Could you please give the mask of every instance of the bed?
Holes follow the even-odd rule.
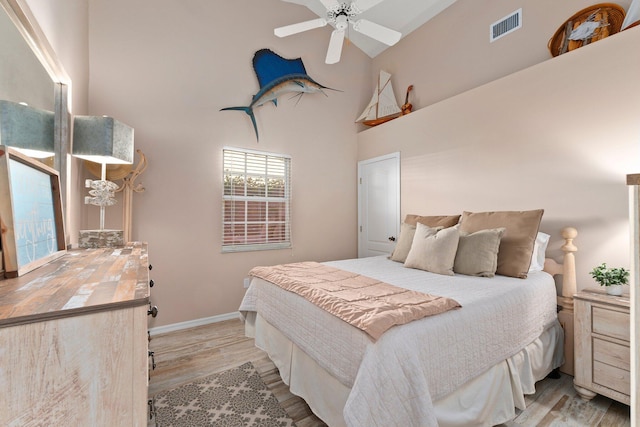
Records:
[[[492,426],[515,418],[515,408],[525,409],[524,395],[535,393],[535,383],[563,364],[563,332],[557,320],[557,299],[554,274],[566,273],[562,293],[569,295],[575,288],[575,267],[573,258],[575,229],[563,230],[565,261],[562,265],[544,258],[544,251],[548,242],[538,230],[543,211],[535,211],[531,221],[513,220],[510,216],[534,211],[519,212],[465,213],[455,218],[407,216],[393,255],[327,262],[323,266],[357,274],[412,291],[451,298],[459,303],[461,307],[392,327],[376,339],[300,296],[260,277],[253,277],[240,307],[247,335],[255,338],[255,344],[269,354],[291,392],[303,398],[314,412],[331,427],[414,426]],[[499,234],[496,252],[513,244],[506,236],[518,237],[520,229],[529,227],[525,244],[531,249],[521,257],[527,258],[527,270],[519,278],[488,272],[482,277],[454,272],[444,274],[406,266],[420,233],[456,229],[457,235],[474,236],[489,228]],[[398,262],[397,251],[405,250],[403,262]],[[464,249],[460,238],[457,254]],[[437,253],[447,252],[441,245]]]

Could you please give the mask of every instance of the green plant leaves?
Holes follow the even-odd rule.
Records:
[[[606,263],[602,263],[602,264],[592,269],[593,270],[589,273],[601,286],[624,285],[628,284],[629,271],[622,267],[608,268]]]

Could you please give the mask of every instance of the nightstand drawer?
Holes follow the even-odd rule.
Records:
[[[625,312],[615,311],[596,306],[592,306],[592,332],[599,334],[624,340],[628,342],[630,339],[630,314]]]
[[[609,397],[627,405],[630,404],[630,307],[628,295],[616,296],[607,295],[603,288],[584,290],[574,296],[575,327],[574,332],[574,350],[575,370],[574,383],[577,393],[583,398],[588,400],[599,394]]]
[[[630,372],[598,361],[593,361],[593,383],[597,384],[627,395],[630,395]]]
[[[594,361],[598,361],[628,371],[630,370],[630,347],[593,337],[593,357]]]

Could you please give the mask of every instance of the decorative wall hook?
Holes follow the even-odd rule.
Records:
[[[133,170],[123,178],[121,186],[114,191],[123,193],[123,221],[124,241],[127,242],[131,241],[132,227],[132,198],[134,192],[139,193],[144,192],[145,190],[141,183],[136,184],[135,181],[146,169],[148,165],[146,157],[139,148],[136,151],[141,158]]]

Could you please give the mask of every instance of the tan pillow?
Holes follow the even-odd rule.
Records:
[[[536,237],[544,210],[540,209],[527,211],[503,211],[474,213],[464,211],[460,224],[460,231],[470,233],[486,229],[504,227],[506,230],[501,240],[498,255],[496,274],[526,279],[530,264]]]
[[[412,225],[416,225],[417,223],[421,223],[430,227],[440,227],[447,228],[456,225],[459,221],[461,215],[443,216],[423,216],[412,214],[408,214],[405,218],[405,223]]]
[[[454,263],[453,272],[466,275],[485,277],[494,277],[497,267],[497,260],[501,237],[505,230],[504,226],[499,228],[482,230],[472,233],[460,232],[460,238]]]
[[[417,226],[404,223],[402,223],[401,226],[400,234],[393,252],[390,257],[391,260],[404,263],[409,252],[411,247],[415,232]]]
[[[453,267],[459,240],[459,233],[457,228],[451,227],[438,230],[427,226],[418,222],[411,248],[408,254],[404,265],[405,267],[414,268],[445,275],[453,275]]]

